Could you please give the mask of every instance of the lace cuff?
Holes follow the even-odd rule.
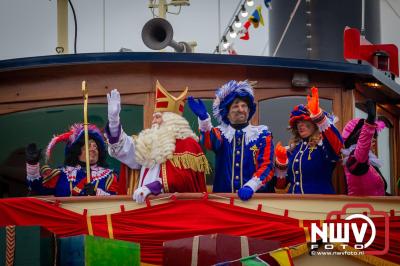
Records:
[[[40,174],[40,167],[39,163],[33,165],[26,163],[27,179],[28,181],[32,181],[37,180],[41,177]]]

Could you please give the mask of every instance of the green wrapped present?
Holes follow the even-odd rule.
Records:
[[[53,233],[50,232],[43,227],[39,226],[7,226],[5,227],[0,227],[0,265],[27,266],[54,265],[54,253],[55,237]]]
[[[67,237],[58,239],[58,246],[59,254],[58,261],[60,266],[67,266],[113,265],[123,266],[126,265],[140,265],[140,245],[132,242],[85,235],[78,235],[80,236]]]

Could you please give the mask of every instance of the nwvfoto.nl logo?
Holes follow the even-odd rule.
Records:
[[[341,249],[346,250],[347,246],[358,251],[362,251],[366,254],[377,255],[382,255],[387,253],[389,249],[389,218],[386,212],[374,210],[373,206],[369,204],[347,204],[339,211],[333,211],[328,214],[325,222],[320,227],[315,223],[311,223],[311,250],[321,247],[318,243],[318,237],[320,238],[324,249],[331,250],[336,246],[340,252]],[[352,209],[368,209],[369,215],[375,217],[379,216],[384,217],[384,248],[380,250],[372,248],[371,246],[374,242],[376,238],[377,232],[376,226],[371,218],[363,214],[352,214],[348,216],[342,221],[331,219],[334,217],[339,217],[347,214],[347,210]],[[353,244],[349,239],[354,239]],[[366,250],[369,246],[370,248]]]

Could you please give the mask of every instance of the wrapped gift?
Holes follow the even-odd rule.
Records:
[[[280,243],[277,241],[264,240],[253,238],[248,238],[244,236],[235,236],[220,234],[213,234],[211,235],[203,235],[164,242],[163,247],[163,265],[172,265],[176,266],[183,265],[200,265],[204,266],[238,259],[256,254],[260,254],[280,248]],[[237,265],[241,265],[239,262]]]
[[[80,236],[67,237],[58,239],[58,245],[59,255],[58,257],[59,265],[78,266],[103,265],[116,265],[120,266],[127,265],[140,265],[140,245],[132,242],[85,235],[78,235]]]
[[[54,234],[40,226],[8,226],[4,227],[0,227],[0,265],[26,266],[28,265],[32,266],[47,265],[55,265],[54,256],[55,252],[54,248],[56,240]]]

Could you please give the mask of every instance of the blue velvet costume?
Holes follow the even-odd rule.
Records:
[[[274,151],[271,134],[266,126],[254,126],[247,123],[255,113],[256,107],[254,101],[253,90],[250,84],[246,81],[241,82],[229,81],[217,90],[215,99],[213,105],[213,115],[221,124],[217,127],[212,127],[209,115],[204,116],[205,108],[192,103],[193,109],[195,109],[199,115],[199,126],[201,134],[200,141],[206,148],[215,152],[216,156],[216,168],[213,188],[213,192],[235,192],[246,187],[254,192],[272,192],[273,186],[269,186],[269,182],[272,178],[274,173],[274,166],[273,161]],[[249,111],[246,125],[231,125],[228,116],[230,107],[236,98],[246,102]]]
[[[27,162],[26,166],[27,172],[27,180],[29,189],[40,195],[69,196],[74,196],[87,195],[90,189],[90,194],[103,195],[113,195],[118,193],[118,180],[113,170],[99,166],[105,164],[106,152],[106,146],[101,131],[94,125],[88,124],[88,138],[96,143],[97,155],[97,163],[90,166],[90,182],[87,184],[85,163],[80,161],[79,157],[82,152],[81,150],[84,144],[84,128],[83,124],[73,124],[69,131],[52,138],[46,150],[46,161],[50,159],[51,152],[55,145],[62,142],[66,143],[65,149],[66,161],[66,165],[61,167],[52,169],[47,164],[40,168],[39,159],[35,162]]]
[[[86,183],[86,169],[80,166],[74,167],[69,166],[53,169],[46,165],[40,169],[40,176],[33,178],[28,178],[29,187],[34,191],[42,195],[52,195],[62,197],[85,195],[84,194],[83,188]],[[91,182],[94,186],[96,190],[99,188],[112,195],[117,193],[117,180],[115,175],[112,170],[97,166],[91,166]]]
[[[334,194],[335,192],[332,183],[332,174],[337,162],[340,158],[340,153],[343,141],[339,132],[333,124],[332,118],[328,117],[326,113],[322,112],[315,117],[310,118],[308,110],[303,105],[299,105],[292,111],[291,120],[291,126],[295,126],[295,120],[310,120],[316,124],[323,137],[316,146],[310,146],[308,139],[304,139],[298,143],[287,152],[288,160],[288,166],[280,167],[284,174],[287,169],[286,181],[290,184],[287,192],[294,194]],[[279,175],[279,169],[275,172]]]
[[[249,125],[241,130],[236,130],[230,126],[222,125],[207,131],[201,131],[201,136],[200,141],[206,148],[214,151],[216,155],[216,167],[213,192],[236,192],[253,177],[259,178],[263,185],[268,181],[270,181],[273,175],[273,146],[271,134],[266,126],[255,126]],[[260,191],[263,191],[267,188],[263,187]]]

